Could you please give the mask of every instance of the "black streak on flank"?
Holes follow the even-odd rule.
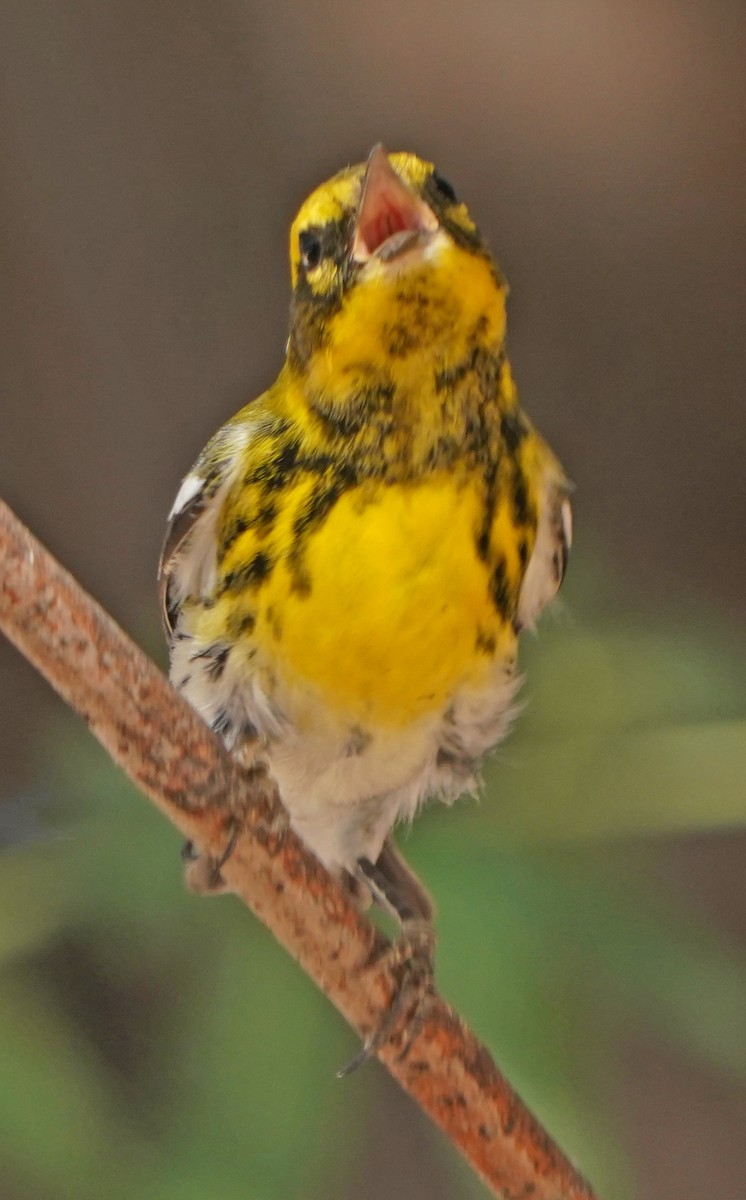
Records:
[[[307,503],[295,518],[293,529],[293,544],[287,556],[287,562],[291,575],[291,588],[297,594],[305,597],[311,593],[311,579],[303,561],[306,540],[309,534],[323,524],[339,497],[349,488],[354,486],[357,480],[356,472],[352,469],[341,468],[331,481],[323,480],[316,485]]]
[[[491,595],[496,608],[502,617],[507,620],[509,616],[511,607],[511,597],[506,572],[505,562],[501,559],[493,569],[491,581]]]
[[[504,364],[504,351],[501,349],[496,352],[483,346],[479,339],[484,335],[483,318],[476,325],[470,342],[472,346],[464,359],[448,368],[436,371],[434,379],[436,393],[456,388],[470,375],[474,375],[479,385],[479,390],[483,398],[493,400],[499,389],[499,378]]]
[[[246,588],[258,588],[270,574],[273,566],[272,559],[267,553],[260,551],[244,566],[229,572],[225,577],[219,591],[220,596],[228,593],[239,592]]]
[[[236,541],[249,527],[248,523],[243,517],[236,517],[224,534],[221,543],[218,557],[218,561],[222,562],[230,549]]]
[[[475,647],[476,651],[483,654],[488,657],[493,657],[496,650],[496,641],[495,636],[479,629],[476,636]]]
[[[308,503],[304,506],[296,517],[293,525],[294,545],[290,553],[290,559],[295,556],[296,551],[302,551],[302,541],[312,529],[317,529],[325,520],[343,493],[356,485],[357,479],[356,469],[349,467],[340,467],[332,480],[320,480],[308,499]]]
[[[480,357],[480,348],[475,344],[465,358],[460,362],[436,372],[434,378],[436,394],[446,390],[451,390],[458,386],[469,374],[478,368]]]
[[[255,527],[258,535],[264,537],[270,532],[274,524],[277,514],[277,506],[275,500],[270,496],[262,501],[261,505],[252,523]]]
[[[275,611],[274,607],[271,605],[267,607],[265,615],[266,622],[270,629],[273,636],[276,641],[280,641],[282,638],[283,628],[281,619]]]
[[[298,464],[300,448],[298,442],[290,442],[282,448],[281,452],[272,463],[268,482],[277,487],[281,486],[289,475],[295,470]]]
[[[502,413],[501,422],[501,433],[507,449],[511,455],[515,455],[528,432],[528,427],[521,414],[515,411]]]
[[[525,481],[522,472],[516,467],[513,483],[513,504],[516,521],[519,525],[527,525],[529,522],[529,507]]]
[[[267,492],[281,488],[292,473],[297,470],[299,465],[300,449],[298,442],[292,441],[283,446],[275,458],[264,461],[245,475],[244,480],[245,485],[261,484]]]
[[[482,523],[476,542],[478,555],[482,561],[486,562],[489,556],[491,533],[495,510],[497,495],[497,465],[492,463],[485,475],[486,493],[484,511]]]
[[[348,484],[344,477],[337,477],[330,483],[323,482],[315,487],[307,503],[296,518],[293,530],[296,542],[301,539],[311,530],[321,525]]]
[[[230,637],[236,640],[249,636],[253,633],[257,619],[253,613],[241,612],[230,614],[228,619],[227,626],[228,633]]]
[[[473,368],[473,356],[470,354],[469,358],[449,368],[435,372],[434,383],[436,394],[455,388],[468,374]]]
[[[310,574],[302,561],[302,557],[299,553],[290,563],[291,581],[291,592],[301,598],[307,598],[312,593],[312,586]]]

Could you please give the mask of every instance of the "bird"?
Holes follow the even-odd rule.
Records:
[[[163,618],[170,646],[170,679],[236,756],[263,767],[278,787],[290,825],[315,856],[358,897],[393,912],[408,948],[432,934],[433,900],[396,847],[393,830],[433,797],[449,803],[478,787],[481,762],[507,733],[516,708],[518,639],[556,594],[565,573],[571,541],[570,486],[563,467],[522,410],[505,347],[507,284],[467,207],[432,163],[408,152],[388,153],[378,144],[365,162],[347,167],[309,194],[290,228],[291,306],[285,360],[275,381],[217,431],[183,480],[171,510],[159,570]]]

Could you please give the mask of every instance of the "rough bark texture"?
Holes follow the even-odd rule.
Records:
[[[277,798],[265,781],[240,766],[143,653],[32,536],[0,500],[0,628],[87,723],[115,761],[198,849],[217,857],[226,849],[237,813],[244,827],[222,871],[226,883],[254,912],[293,955],[362,1038],[379,1026],[396,985],[386,964],[373,965],[388,944],[296,837],[283,829]],[[401,1028],[378,1054],[393,1076],[442,1129],[495,1194],[505,1200],[594,1200],[590,1189],[504,1079],[489,1056],[453,1010],[438,997],[404,1059],[400,1061]]]

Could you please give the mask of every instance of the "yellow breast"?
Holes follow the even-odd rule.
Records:
[[[266,663],[287,688],[297,681],[310,683],[324,705],[350,721],[400,727],[428,712],[443,711],[462,684],[479,685],[496,655],[512,653],[514,638],[512,626],[500,618],[490,598],[490,572],[475,550],[482,510],[478,482],[438,473],[417,484],[386,484],[375,480],[349,489],[338,499],[324,520],[291,554],[293,520],[306,498],[302,485],[289,491],[275,525],[272,544],[263,546],[270,568],[261,583],[250,582],[250,603],[255,619],[245,640],[256,665]],[[236,595],[230,593],[201,615],[199,637],[209,641],[224,636],[227,622],[235,617]],[[248,563],[257,552],[256,534],[250,529],[235,543],[222,568],[229,575],[234,563]]]

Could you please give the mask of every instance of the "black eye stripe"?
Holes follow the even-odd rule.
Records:
[[[458,203],[456,192],[452,185],[441,175],[437,171],[433,171],[432,177],[433,181],[440,192],[450,203],[454,204]]]
[[[302,267],[306,270],[312,269],[325,259],[331,259],[338,263],[342,262],[348,247],[350,237],[349,220],[341,220],[308,226],[298,233],[298,242]]]
[[[310,229],[301,231],[299,235],[299,245],[302,263],[305,269],[312,269],[320,263],[322,255],[322,244],[321,239],[315,230]]]

